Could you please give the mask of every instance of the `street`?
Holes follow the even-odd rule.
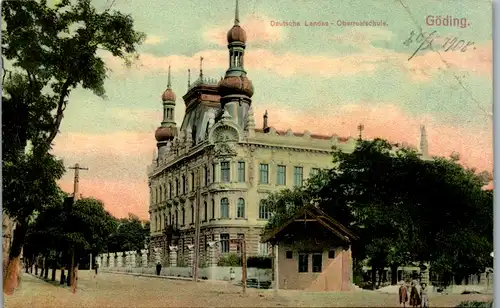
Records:
[[[370,291],[340,292],[302,292],[287,290],[280,291],[278,296],[271,290],[265,290],[248,289],[246,294],[242,294],[240,287],[230,285],[226,282],[202,282],[196,283],[189,281],[172,280],[157,278],[105,273],[101,273],[96,277],[88,271],[80,271],[79,276],[78,290],[76,294],[71,293],[70,289],[51,282],[46,282],[28,274],[24,274],[21,286],[12,296],[5,296],[5,307],[11,308],[24,307],[36,308],[57,307],[293,307],[349,307],[369,306],[374,307],[397,307],[397,296]],[[492,296],[477,295],[438,295],[430,297],[431,306],[452,307],[463,301],[472,300],[491,300]]]

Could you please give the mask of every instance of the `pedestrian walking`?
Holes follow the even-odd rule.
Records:
[[[421,295],[422,307],[425,308],[429,307],[428,295],[427,290],[427,285],[426,283],[422,283],[421,286]]]
[[[399,302],[402,307],[405,307],[408,300],[408,290],[405,281],[402,280],[400,283],[399,294]]]
[[[411,282],[410,302],[410,306],[413,307],[417,307],[421,305],[421,300],[420,293],[418,290],[418,285],[416,281],[415,280]]]
[[[95,275],[99,274],[98,273],[99,263],[95,263],[94,267],[95,271]]]
[[[161,272],[162,266],[160,262],[159,261],[156,265],[156,274],[159,276]]]

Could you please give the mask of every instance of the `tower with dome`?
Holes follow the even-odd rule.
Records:
[[[174,255],[176,266],[189,264],[195,242],[195,223],[199,217],[199,243],[200,261],[205,264],[229,254],[238,252],[238,246],[229,240],[245,237],[248,256],[269,255],[267,244],[260,243],[260,235],[270,216],[270,210],[264,201],[270,193],[283,189],[304,185],[305,181],[321,169],[332,167],[332,146],[349,153],[356,147],[357,137],[344,138],[290,130],[282,130],[272,127],[273,114],[263,113],[263,126],[257,129],[252,106],[256,103],[265,106],[266,102],[253,102],[254,86],[245,69],[245,56],[247,37],[245,30],[241,27],[237,1],[234,23],[227,34],[229,57],[229,66],[222,79],[206,78],[200,65],[199,77],[193,82],[188,82],[188,89],[182,98],[185,106],[185,114],[179,129],[175,120],[176,96],[171,87],[171,74],[169,68],[167,89],[162,93],[163,119],[155,133],[157,153],[148,167],[150,228],[150,248],[159,248],[164,266],[172,264]],[[215,247],[215,254],[209,252],[209,247]]]

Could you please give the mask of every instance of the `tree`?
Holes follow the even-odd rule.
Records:
[[[129,213],[128,218],[120,219],[117,224],[117,229],[110,237],[107,244],[107,248],[108,252],[135,251],[137,251],[144,248],[144,245],[147,244],[147,240],[149,233],[149,226],[145,225],[136,215]]]
[[[2,3],[2,15],[6,25],[2,32],[3,59],[11,66],[8,70],[4,69],[2,84],[7,86],[2,98],[4,119],[10,119],[3,123],[3,149],[9,149],[4,157],[4,165],[9,164],[21,169],[18,165],[27,160],[22,154],[28,144],[32,145],[33,156],[27,157],[46,162],[53,159],[49,154],[52,143],[59,130],[71,91],[79,86],[92,91],[99,96],[104,97],[104,81],[106,77],[106,68],[101,56],[103,50],[130,63],[137,47],[144,38],[144,34],[135,31],[132,18],[119,12],[107,10],[98,13],[89,0],[63,0],[53,7],[48,6],[46,0],[39,1],[13,1]],[[10,186],[9,201],[4,197],[4,208],[11,213],[16,213],[13,217],[18,223],[14,237],[11,256],[9,263],[19,257],[26,232],[26,220],[32,214],[33,206],[15,197],[20,194],[20,190],[12,190],[17,187]],[[10,183],[23,181],[14,173],[4,174],[4,180]],[[10,295],[13,291],[12,282],[7,284],[4,279],[4,292]],[[58,173],[50,173],[53,179],[58,179]],[[19,185],[29,188],[29,183]],[[17,277],[6,275],[11,280]]]
[[[68,201],[55,203],[45,209],[38,216],[28,235],[29,240],[26,245],[33,248],[33,253],[43,254],[51,251],[55,252],[54,255],[61,255],[62,259],[60,264],[70,264],[69,258],[73,257],[76,262],[76,267],[78,267],[78,261],[89,253],[96,254],[103,252],[110,235],[117,227],[117,222],[115,218],[105,210],[102,202],[92,198],[84,198],[73,203],[70,196]],[[38,242],[44,243],[42,247]]]
[[[277,205],[274,216],[266,228],[271,228],[284,222],[295,211],[293,206],[287,211],[279,210],[287,201],[302,204],[314,202],[328,214],[357,233],[361,239],[352,245],[355,268],[360,268],[360,262],[367,259],[372,268],[372,285],[376,285],[376,273],[389,265],[392,269],[392,282],[396,283],[398,266],[416,261],[436,263],[435,269],[443,274],[462,277],[483,270],[488,260],[486,252],[490,249],[492,241],[492,193],[482,190],[485,176],[459,165],[457,157],[422,160],[415,150],[395,147],[384,140],[378,139],[371,141],[360,141],[351,154],[336,150],[333,155],[334,168],[324,171],[309,180],[305,188],[292,191],[286,190],[270,196],[268,203]],[[475,240],[475,245],[462,245]]]

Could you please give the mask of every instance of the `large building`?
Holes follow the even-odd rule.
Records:
[[[155,135],[157,142],[157,154],[148,168],[150,194],[151,248],[161,248],[164,262],[168,262],[168,246],[177,246],[178,264],[187,256],[187,246],[194,245],[195,223],[198,214],[200,225],[200,253],[202,261],[206,253],[207,242],[214,241],[218,243],[218,256],[239,250],[238,245],[232,245],[229,240],[245,237],[249,255],[267,255],[267,246],[260,243],[260,234],[269,217],[269,210],[263,200],[272,192],[285,188],[303,185],[307,178],[322,168],[332,167],[332,145],[346,151],[353,151],[357,139],[318,135],[308,132],[281,131],[269,126],[267,111],[263,116],[263,127],[256,128],[252,106],[253,86],[244,67],[246,40],[246,33],[239,24],[238,4],[236,6],[234,25],[227,34],[229,54],[229,65],[224,78],[219,81],[204,77],[201,68],[199,78],[191,84],[183,98],[186,110],[180,129],[174,119],[176,104],[176,96],[171,88],[171,75],[169,69],[167,90],[162,94],[163,108],[163,120]]]

